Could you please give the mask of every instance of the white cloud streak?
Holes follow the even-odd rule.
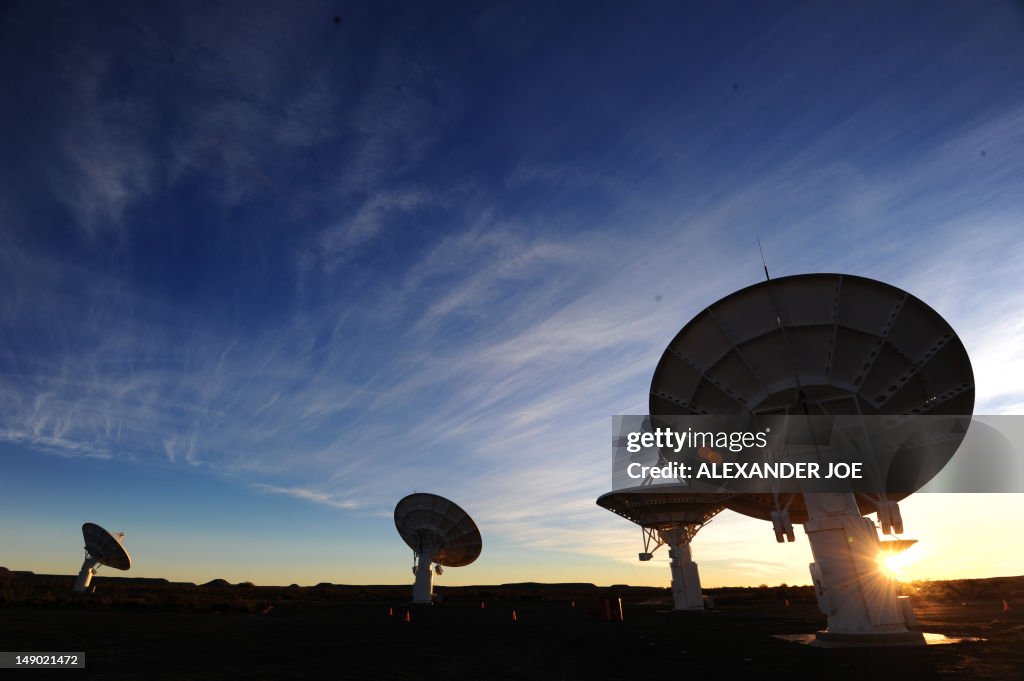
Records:
[[[358,502],[351,500],[341,500],[319,491],[298,487],[282,487],[264,484],[254,484],[253,488],[261,492],[284,495],[341,510],[350,510],[358,508]]]

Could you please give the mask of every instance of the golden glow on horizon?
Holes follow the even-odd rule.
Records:
[[[232,583],[251,581],[260,585],[314,585],[320,582],[352,584],[411,584],[409,551],[391,527],[385,527],[384,541],[363,543],[360,536],[324,543],[319,536],[289,538],[288,551],[273,551],[275,539],[255,531],[238,536],[225,551],[225,538],[214,528],[169,528],[140,521],[118,529],[128,529],[129,548],[135,563],[129,573],[101,569],[99,577],[150,577],[201,584],[220,577]],[[990,520],[1024,516],[1024,494],[960,494],[920,493],[900,502],[907,533],[919,540],[894,567],[901,582],[983,578],[1024,575],[1024,548],[1008,539],[1005,524]],[[605,526],[585,536],[589,553],[571,550],[530,553],[522,545],[490,543],[474,565],[448,571],[436,583],[440,586],[486,585],[519,582],[588,582],[603,586],[615,584],[667,587],[671,583],[667,552],[663,546],[649,563],[639,563],[636,552],[642,545],[634,525],[594,505],[595,513],[610,516]],[[769,523],[726,511],[699,533],[692,548],[704,588],[811,584],[807,564],[814,561],[804,531],[798,530],[796,543],[777,544]],[[0,566],[43,574],[75,575],[82,562],[80,522],[54,514],[21,526],[0,523],[0,544],[18,549],[0,555]],[[336,509],[324,509],[324,517],[337,522]],[[189,545],[192,551],[185,555],[178,548]]]

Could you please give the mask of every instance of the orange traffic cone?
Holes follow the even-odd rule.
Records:
[[[517,621],[517,615],[515,610],[513,610],[512,615],[512,621],[515,622]]]
[[[406,622],[411,622],[411,619],[410,612],[407,610],[404,620]]]
[[[1004,599],[1002,603],[1003,607],[1003,612],[1007,612],[1011,611],[1011,608],[1007,601]]]
[[[784,602],[785,607],[789,607],[790,605],[790,604],[787,598]]]

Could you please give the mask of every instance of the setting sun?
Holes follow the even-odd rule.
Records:
[[[906,577],[905,573],[908,567],[919,560],[921,557],[921,550],[916,543],[902,550],[889,548],[883,548],[880,552],[877,559],[878,564],[882,571],[892,578],[897,579],[902,579]]]

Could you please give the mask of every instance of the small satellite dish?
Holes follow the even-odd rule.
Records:
[[[482,549],[482,540],[479,530],[469,515],[455,503],[438,495],[426,493],[414,493],[400,500],[396,506],[394,516],[396,528],[403,540],[414,551],[414,571],[413,603],[431,603],[433,598],[433,572],[430,567],[433,563],[438,576],[443,573],[442,567],[462,567],[470,564],[478,558]]]
[[[83,592],[87,590],[100,565],[105,565],[120,570],[129,570],[131,566],[131,557],[123,546],[124,532],[115,535],[107,531],[98,525],[91,523],[86,523],[81,527],[85,544],[85,558],[74,588],[75,592]]]
[[[674,610],[703,610],[704,606],[697,564],[692,559],[690,545],[697,532],[725,507],[724,502],[728,495],[720,494],[695,494],[683,487],[671,485],[659,485],[656,492],[650,487],[615,491],[602,495],[597,501],[598,505],[623,517],[641,527],[645,550],[639,553],[639,559],[645,562],[651,560],[654,552],[663,544],[668,544],[672,579]]]

